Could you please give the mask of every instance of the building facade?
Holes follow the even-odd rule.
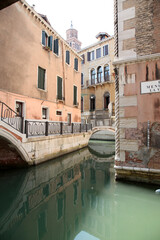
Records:
[[[115,166],[117,179],[124,178],[141,181],[160,182],[160,17],[159,13],[160,9],[160,2],[157,0],[144,1],[146,0],[114,0],[115,16],[114,22],[115,26],[115,62],[114,60],[115,70],[116,108],[116,149]]]
[[[81,55],[82,59],[81,88],[82,93],[81,100],[82,122],[87,122],[92,123],[93,126],[107,125],[111,124],[114,118],[115,93],[114,73],[112,64],[114,56],[114,38],[103,32],[96,35],[98,42],[87,47],[78,52]]]
[[[0,11],[0,39],[1,43],[0,54],[0,71],[1,75],[0,86],[0,101],[3,102],[25,119],[41,120],[45,119],[50,121],[73,122],[81,122],[81,110],[80,106],[81,96],[81,86],[80,82],[81,76],[81,58],[55,30],[51,26],[42,15],[39,14],[24,1],[20,1]]]
[[[79,51],[81,48],[81,43],[78,39],[78,32],[74,27],[73,29],[73,25],[71,21],[71,25],[70,27],[66,32],[66,41],[68,42],[69,46],[73,48],[75,51]]]

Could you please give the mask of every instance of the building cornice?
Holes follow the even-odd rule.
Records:
[[[160,53],[156,53],[156,54],[145,55],[143,56],[139,56],[132,58],[128,58],[120,60],[117,58],[117,59],[115,58],[113,62],[113,64],[114,66],[119,65],[131,63],[135,63],[139,62],[148,61],[159,59],[160,59]]]
[[[29,12],[36,18],[34,19],[38,19],[41,24],[48,30],[58,38],[65,44],[65,46],[69,48],[70,50],[71,51],[78,57],[81,59],[81,57],[75,50],[74,52],[74,48],[73,50],[62,36],[61,38],[61,35],[57,33],[55,29],[53,29],[53,27],[48,24],[35,10],[24,0],[20,0],[19,2],[23,5],[24,8],[28,10],[28,12]]]
[[[108,42],[109,41],[115,38],[113,37],[115,36],[110,36],[112,37],[109,37],[106,39],[99,41],[84,48],[83,48],[79,51],[77,52],[81,54],[81,52],[82,52],[88,49],[96,46],[102,43]]]

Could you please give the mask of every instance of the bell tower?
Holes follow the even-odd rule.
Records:
[[[78,32],[75,28],[74,30],[72,22],[71,20],[71,25],[69,29],[67,30],[66,31],[66,40],[71,47],[76,51],[79,51],[81,48],[81,43],[78,39]]]

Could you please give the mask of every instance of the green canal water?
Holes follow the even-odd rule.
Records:
[[[86,148],[76,152],[38,166],[25,169],[0,172],[0,240],[160,240],[160,195],[154,194],[158,186],[137,184],[122,182],[116,182],[114,176],[114,156],[112,151],[114,142],[110,143],[111,150],[107,150],[107,142],[103,142],[98,148],[93,141],[89,149]],[[99,152],[102,152],[102,144],[104,149],[104,156]]]

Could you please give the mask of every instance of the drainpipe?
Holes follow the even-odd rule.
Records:
[[[147,130],[147,147],[149,151],[150,145],[150,121],[148,119]]]

